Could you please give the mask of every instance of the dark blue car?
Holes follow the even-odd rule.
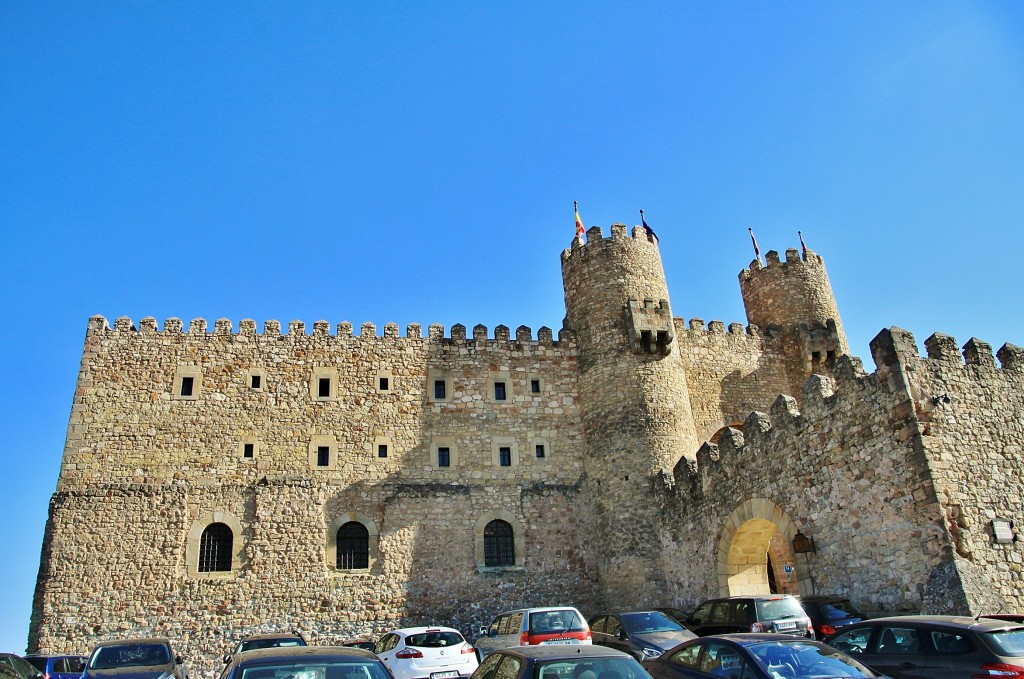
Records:
[[[187,679],[188,675],[179,657],[175,655],[169,640],[165,638],[137,638],[99,642],[94,648],[88,659],[82,679]]]
[[[31,655],[24,657],[43,674],[43,679],[79,679],[84,671],[87,657],[79,655]]]

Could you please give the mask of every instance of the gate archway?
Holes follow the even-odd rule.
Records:
[[[792,538],[797,531],[796,526],[781,507],[764,498],[754,498],[743,503],[732,512],[726,521],[719,542],[717,560],[720,596],[780,593],[798,594],[811,592],[809,574],[806,568],[798,567],[791,548]],[[769,579],[769,563],[773,578]]]

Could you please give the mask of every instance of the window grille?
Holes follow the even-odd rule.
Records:
[[[494,382],[494,399],[497,401],[506,401],[506,387],[505,382]]]
[[[450,448],[446,447],[440,447],[437,449],[438,463],[438,467],[450,467]]]
[[[337,534],[337,548],[336,567],[343,570],[364,569],[369,568],[369,536],[368,531],[364,525],[358,522],[347,522],[340,527]]]
[[[198,567],[198,572],[215,572],[230,571],[232,562],[233,535],[230,527],[222,523],[211,523],[203,532],[200,539],[200,543]]]
[[[489,567],[494,566],[513,566],[515,563],[513,530],[511,525],[504,521],[495,519],[487,524],[484,531],[484,565]]]
[[[511,447],[499,447],[499,462],[500,466],[505,467],[509,467],[512,465],[511,452]]]
[[[440,400],[446,398],[446,380],[434,380],[434,398]]]

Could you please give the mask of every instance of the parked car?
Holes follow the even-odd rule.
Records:
[[[872,678],[882,676],[851,657],[817,641],[779,634],[742,633],[704,637],[686,642],[666,652],[663,656],[643,665],[653,679],[691,679],[715,677],[726,677],[732,679],[793,679]]]
[[[474,647],[466,641],[458,630],[447,627],[416,627],[394,630],[383,635],[374,648],[374,652],[397,679],[455,679],[459,677],[469,677],[479,665]]]
[[[4,667],[15,672],[23,679],[41,679],[43,673],[24,658],[16,654],[10,653],[0,653],[0,666]]]
[[[557,607],[530,608],[506,612],[497,616],[489,626],[480,630],[481,637],[474,643],[480,663],[490,654],[500,649],[517,646],[542,645],[591,644],[592,638],[590,629],[581,613],[574,607]]]
[[[667,650],[686,640],[696,638],[695,634],[661,612],[655,611],[638,611],[595,615],[588,622],[591,629],[593,643],[614,648],[632,655],[641,662],[659,657]]]
[[[299,633],[273,633],[248,636],[237,642],[231,653],[224,656],[223,660],[226,665],[235,654],[246,651],[265,648],[306,646],[305,640]]]
[[[986,618],[912,615],[873,619],[848,625],[823,641],[851,655],[870,667],[898,679],[912,677],[916,679],[967,679],[975,677],[1002,677],[1010,679],[1024,679],[1024,625],[1013,622]]]
[[[40,671],[45,679],[78,679],[83,673],[87,657],[79,655],[29,655],[24,658]]]
[[[546,645],[503,648],[488,656],[474,673],[471,679],[651,679],[638,661],[630,655],[605,647],[593,645]]]
[[[375,650],[376,644],[372,639],[354,639],[341,643],[340,646],[359,648],[371,651]]]
[[[680,624],[684,626],[684,622],[688,616],[689,618],[689,613],[681,609],[673,607],[656,607],[651,610],[659,611]]]
[[[92,649],[81,679],[125,679],[129,674],[132,679],[187,679],[188,675],[181,658],[174,653],[170,641],[165,638],[134,638],[100,642]]]
[[[287,678],[322,679],[392,679],[388,671],[374,654],[364,649],[338,646],[289,646],[259,649],[236,654],[220,674],[220,679],[283,679]]]
[[[788,595],[750,595],[713,599],[703,602],[684,622],[685,626],[698,636],[744,632],[763,633],[779,633],[815,639],[812,622],[795,597]]]
[[[837,597],[812,595],[799,597],[801,605],[811,620],[817,638],[822,638],[836,632],[838,628],[863,620],[867,618],[847,598]]]

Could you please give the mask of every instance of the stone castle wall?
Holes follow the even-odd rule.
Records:
[[[991,518],[1022,524],[1024,426],[1021,349],[1004,346],[997,367],[986,344],[971,340],[960,359],[954,340],[933,335],[922,359],[908,334],[893,327],[871,343],[876,370],[869,374],[849,355],[821,257],[792,250],[740,275],[750,326],[673,318],[656,239],[614,224],[607,238],[595,226],[561,255],[567,317],[562,331],[454,326],[407,327],[338,325],[265,323],[193,322],[117,319],[111,328],[101,316],[90,320],[58,484],[46,529],[29,638],[31,652],[82,652],[104,637],[158,634],[173,638],[198,674],[210,677],[233,640],[246,634],[297,628],[314,643],[340,642],[412,623],[451,624],[469,635],[498,611],[529,605],[574,604],[585,610],[696,603],[706,596],[767,590],[769,563],[779,591],[846,595],[870,612],[919,610],[932,572],[957,559],[997,582],[1005,600],[1020,607],[1024,569],[1020,543],[994,544]],[[234,537],[231,571],[198,573],[197,552],[202,529],[214,522],[228,524]],[[370,567],[346,571],[335,564],[337,529],[347,521],[359,521],[370,532]],[[515,529],[515,565],[488,568],[483,557],[483,527],[497,518]],[[793,554],[796,533],[814,538],[815,552]],[[442,446],[450,452],[450,467],[438,463]],[[508,467],[499,462],[502,447],[512,453]]]

